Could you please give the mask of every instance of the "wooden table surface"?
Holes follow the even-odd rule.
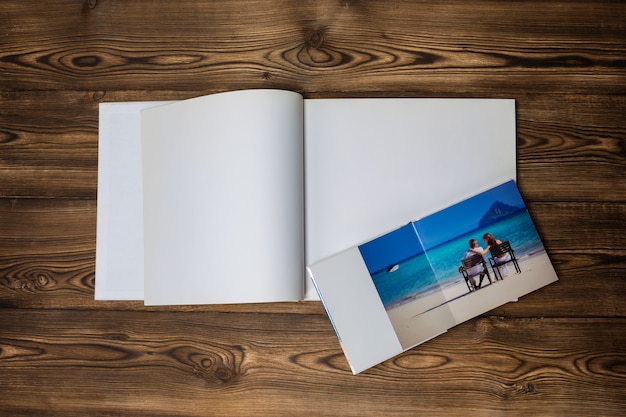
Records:
[[[626,2],[616,0],[404,1],[103,0],[2,0],[0,7],[0,416],[381,416],[529,416],[617,416],[626,413]],[[517,100],[518,183],[561,281],[452,329],[446,334],[358,375],[352,376],[330,324],[319,302],[254,305],[145,308],[141,302],[94,302],[97,185],[98,103],[113,101],[181,99],[242,88],[281,88],[299,91],[306,97],[454,97],[513,98]]]

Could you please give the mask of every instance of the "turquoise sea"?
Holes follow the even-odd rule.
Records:
[[[464,279],[458,270],[462,256],[469,247],[468,243],[471,238],[477,239],[481,247],[486,247],[481,237],[486,233],[491,233],[498,239],[502,241],[509,240],[518,259],[540,251],[544,250],[541,240],[527,211],[523,210],[518,213],[482,228],[476,229],[456,237],[421,254],[400,262],[398,270],[388,273],[386,269],[372,274],[372,278],[384,305],[388,308],[406,299],[426,295],[440,285],[444,285]]]

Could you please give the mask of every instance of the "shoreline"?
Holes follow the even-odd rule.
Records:
[[[420,329],[413,325],[419,323],[418,317],[426,313],[444,315],[453,315],[457,324],[508,302],[513,301],[529,292],[552,281],[552,277],[556,278],[553,267],[545,250],[535,252],[518,259],[521,271],[520,275],[515,273],[514,265],[508,264],[513,272],[500,281],[495,281],[491,267],[489,269],[493,284],[484,284],[479,290],[470,293],[464,279],[452,281],[447,285],[436,288],[428,294],[412,298],[400,303],[386,311],[402,346],[407,348],[423,341],[418,339],[421,334]],[[526,290],[527,285],[534,285],[537,287]],[[523,277],[523,281],[516,279]],[[441,329],[442,332],[448,329]],[[528,280],[528,284],[523,283]]]
[[[455,287],[461,284],[467,289],[467,285],[464,279],[460,273],[457,273],[458,277],[455,275],[443,280],[443,284],[439,284],[430,288],[425,291],[404,298],[389,305],[385,310],[389,312],[407,303],[411,303],[443,291],[443,292],[450,291],[451,287]],[[548,255],[543,247],[541,249],[532,251],[517,258],[523,273],[524,271],[520,264],[537,256]],[[487,265],[492,282],[496,282],[493,270],[486,259]],[[488,281],[485,277],[482,288],[488,285]],[[514,267],[510,262],[507,266],[514,271]],[[514,273],[508,275],[515,275],[515,271]],[[452,291],[453,295],[456,291]]]

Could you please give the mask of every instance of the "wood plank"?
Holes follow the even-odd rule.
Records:
[[[374,2],[337,2],[328,0],[311,3],[284,1],[276,8],[251,0],[227,2],[166,1],[78,2],[68,0],[42,3],[31,0],[10,0],[3,3],[4,45],[0,68],[3,74],[0,90],[135,89],[163,88],[188,90],[221,88],[228,89],[268,86],[301,89],[308,92],[331,91],[406,91],[463,94],[478,84],[492,95],[516,85],[522,91],[609,94],[626,92],[624,73],[626,49],[624,21],[626,17],[621,3],[616,1],[518,2],[473,1],[471,5],[461,0],[435,4],[425,1],[396,1],[392,7]]]
[[[3,411],[11,415],[142,415],[159,416],[250,415],[251,409],[258,415],[288,416],[303,415],[337,416],[336,406],[349,404],[342,415],[414,415],[420,412],[435,416],[460,415],[565,415],[575,410],[576,415],[620,415],[626,405],[626,319],[509,319],[486,317],[461,324],[444,335],[356,376],[351,375],[329,322],[321,315],[190,313],[183,314],[97,311],[92,312],[60,311],[44,312],[6,309],[1,316],[0,363]]]
[[[63,94],[36,91],[38,92],[0,92],[0,179],[2,197],[20,197],[25,196],[48,197],[95,198],[97,189],[98,123],[98,104],[93,95],[86,92]]]
[[[141,303],[97,302],[93,300],[95,252],[96,203],[91,200],[68,200],[50,199],[0,200],[0,306],[15,308],[145,309]],[[626,317],[626,281],[622,279],[626,271],[626,204],[586,203],[532,203],[529,209],[560,278],[559,282],[523,298],[522,302],[501,307],[494,314],[518,316],[607,317]],[[174,307],[180,311],[197,310],[222,311],[234,308],[238,311],[253,311],[305,313],[320,309],[303,304],[296,306],[288,303],[268,306],[257,305],[236,307],[224,306]],[[591,301],[589,293],[595,294]]]
[[[626,202],[626,118],[626,95],[575,95],[523,94],[516,98],[517,102],[518,152],[519,185],[527,201],[613,201]],[[0,92],[0,184],[0,197],[46,197],[97,198],[98,103],[105,101],[158,100],[183,99],[203,94],[199,90],[193,93],[165,91],[145,92],[79,92]],[[477,96],[486,92],[478,89]],[[502,90],[507,95],[511,90]]]

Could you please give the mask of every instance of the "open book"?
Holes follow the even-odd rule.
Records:
[[[516,176],[515,101],[500,99],[305,99],[298,93],[279,90],[244,90],[205,96],[176,102],[105,103],[100,105],[98,213],[96,260],[96,299],[143,299],[146,305],[229,303],[289,301],[318,298],[306,275],[305,266],[328,258],[408,221],[427,215]]]
[[[512,180],[463,201],[311,265],[308,269],[354,373],[364,370],[444,332],[450,328],[557,280],[556,274],[515,184]]]

